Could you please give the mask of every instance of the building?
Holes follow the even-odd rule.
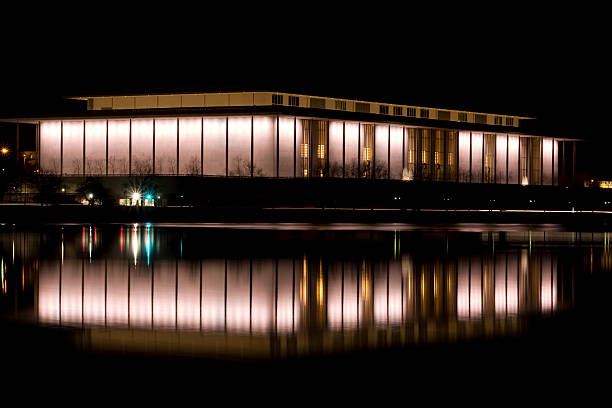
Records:
[[[36,124],[36,152],[38,172],[66,176],[132,176],[137,175],[296,178],[329,177],[536,185],[557,185],[566,183],[575,170],[576,140],[547,137],[525,133],[523,124],[531,118],[513,116],[271,92],[171,94],[122,96],[90,96],[71,98],[87,102],[87,111],[69,116],[21,119],[16,122]]]

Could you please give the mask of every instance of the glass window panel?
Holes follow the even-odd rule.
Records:
[[[130,120],[108,120],[108,175],[127,175],[129,172],[129,166]]]
[[[253,159],[254,163],[253,170],[254,177],[274,177],[276,170],[276,117],[264,116],[260,117],[256,116],[253,119]]]
[[[390,179],[401,179],[402,177],[403,165],[402,161],[403,153],[403,127],[391,126],[390,129],[390,166]]]
[[[227,259],[227,303],[226,307],[227,329],[232,331],[241,332],[248,332],[251,328],[251,306],[250,302],[251,288],[250,263],[250,259]]]
[[[508,135],[508,184],[520,184],[519,177],[519,137],[515,135]]]
[[[84,121],[63,121],[63,175],[82,175],[84,170],[83,165]]]
[[[204,118],[204,126],[203,147],[204,155],[203,159],[204,175],[209,175],[226,176],[226,127],[227,123],[225,118]]]
[[[135,120],[132,120],[131,141],[132,150],[131,169],[131,174],[151,174],[153,169],[153,120],[145,119],[139,119]]]
[[[61,121],[42,121],[40,125],[40,168],[42,173],[47,174],[60,174],[61,168]]]
[[[86,164],[86,173],[93,175],[106,175],[106,126],[107,122],[104,120],[85,121],[85,142]]]
[[[230,176],[251,177],[251,117],[230,117],[228,120],[228,173]]]
[[[472,132],[472,138],[471,142],[472,146],[471,150],[472,154],[471,158],[472,162],[471,171],[471,183],[482,183],[483,150],[483,134],[481,133]]]
[[[375,162],[375,178],[382,179],[386,179],[389,175],[389,171],[388,167],[389,163],[388,157],[389,153],[389,126],[375,125],[375,148],[374,152]]]
[[[501,184],[506,184],[507,180],[506,168],[507,158],[507,146],[508,142],[507,135],[503,134],[498,134],[496,137],[496,183]]]
[[[328,173],[330,177],[343,177],[343,121],[329,121],[329,171]]]
[[[294,149],[295,145],[294,132],[294,118],[286,117],[279,117],[279,171],[279,177],[294,177]]]
[[[543,143],[542,148],[543,157],[542,158],[542,185],[553,185],[553,140],[548,138],[544,138],[542,142]]]
[[[197,175],[201,174],[202,122],[202,118],[179,118],[179,174],[184,175]]]
[[[358,168],[359,132],[359,124],[354,122],[345,122],[345,177],[352,178],[357,178],[359,173]]]
[[[155,165],[154,174],[160,174],[173,175],[177,174],[177,124],[178,126],[177,119],[173,118],[174,119],[155,119]]]
[[[471,144],[470,139],[470,131],[459,131],[459,156],[458,154],[459,161],[459,182],[470,182],[470,148]]]

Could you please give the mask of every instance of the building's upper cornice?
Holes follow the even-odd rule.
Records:
[[[155,110],[235,107],[264,106],[285,106],[299,108],[328,110],[338,112],[349,112],[380,115],[398,118],[402,117],[457,122],[473,123],[493,126],[518,127],[521,120],[534,119],[529,117],[426,107],[348,99],[314,96],[290,93],[257,91],[253,92],[195,93],[118,95],[106,96],[72,96],[67,99],[87,101],[87,110],[97,111]]]

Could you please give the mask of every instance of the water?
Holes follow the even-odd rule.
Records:
[[[257,390],[303,384],[314,379],[337,390],[351,389],[347,396],[362,398],[352,387],[364,380],[371,389],[409,383],[435,393],[458,386],[461,393],[478,383],[481,390],[495,391],[500,384],[535,384],[559,387],[563,380],[571,383],[611,361],[606,330],[609,319],[608,293],[612,264],[608,233],[567,232],[551,226],[465,224],[431,228],[389,224],[370,225],[350,224],[320,225],[301,224],[201,225],[62,225],[27,228],[11,225],[0,226],[0,351],[7,379],[36,378],[45,384],[56,380],[58,388],[72,383],[95,388],[113,379],[113,384],[161,383],[162,388],[173,380],[241,389],[250,384]],[[57,375],[62,368],[71,376]]]

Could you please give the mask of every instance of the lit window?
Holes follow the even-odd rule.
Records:
[[[416,117],[416,108],[407,108],[407,116],[412,117]]]
[[[367,147],[365,147],[363,151],[364,162],[365,161],[370,161],[371,159],[371,148]]]
[[[324,159],[325,157],[325,145],[323,144],[319,144],[317,150],[317,157],[320,159]]]
[[[295,96],[289,96],[289,105],[292,106],[299,106],[299,97]]]
[[[514,126],[514,118],[509,117],[507,118],[506,119],[506,126]]]
[[[396,106],[394,107],[393,108],[393,115],[398,116],[402,116],[403,114],[403,108],[401,107]]]
[[[468,116],[466,112],[459,112],[458,115],[458,121],[463,122],[467,122],[468,120]]]
[[[335,101],[335,106],[336,110],[346,110],[346,101],[337,101],[339,100]]]

